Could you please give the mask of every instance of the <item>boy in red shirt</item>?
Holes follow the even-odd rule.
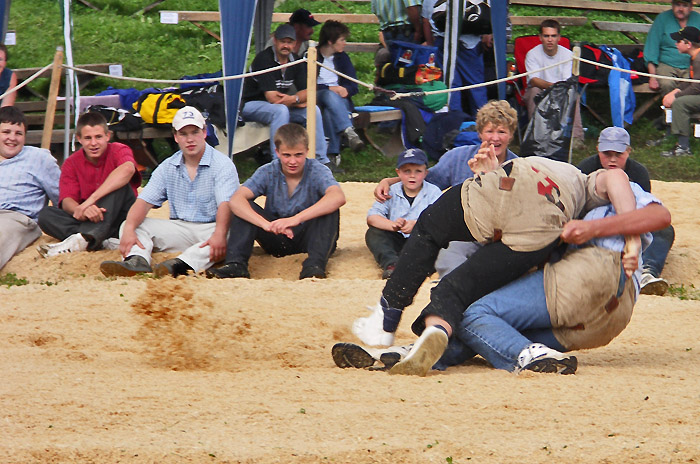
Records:
[[[111,134],[103,115],[88,112],[80,116],[76,125],[76,139],[83,146],[64,161],[59,182],[59,204],[45,207],[39,214],[38,223],[43,232],[62,241],[56,244],[46,244],[38,247],[39,252],[44,258],[77,251],[94,250],[110,247],[108,238],[118,238],[119,228],[136,197],[141,180],[132,151],[128,146],[117,142],[110,143]],[[113,241],[117,247],[119,241]]]

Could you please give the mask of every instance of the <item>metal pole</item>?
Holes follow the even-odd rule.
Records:
[[[316,130],[316,95],[317,73],[317,65],[316,61],[317,55],[317,50],[314,43],[308,48],[307,59],[307,97],[306,101],[307,107],[307,131],[309,135],[309,157],[315,158],[316,154],[315,138]]]

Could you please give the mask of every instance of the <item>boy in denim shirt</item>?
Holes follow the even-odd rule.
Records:
[[[426,155],[421,149],[409,149],[399,154],[396,171],[400,181],[390,187],[390,199],[384,202],[375,202],[368,212],[367,221],[369,228],[365,235],[366,244],[383,270],[382,279],[388,279],[394,270],[399,254],[411,232],[421,212],[441,195],[441,190],[436,186],[424,181],[427,174],[427,168],[428,160]]]

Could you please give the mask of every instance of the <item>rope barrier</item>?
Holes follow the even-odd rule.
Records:
[[[0,96],[0,101],[6,96],[12,93],[17,91],[27,85],[34,80],[41,74],[52,67],[53,63],[47,65],[26,79],[20,84],[8,90]]]
[[[62,65],[64,68],[88,74],[112,79],[136,81],[137,82],[154,83],[177,84],[186,83],[190,84],[195,83],[203,83],[242,79],[248,77],[255,76],[301,64],[306,62],[307,58],[301,58],[294,61],[279,66],[258,71],[231,76],[225,76],[218,78],[189,79],[181,80],[150,79],[144,78],[139,78],[123,76],[115,76],[108,74],[72,66],[66,65]]]

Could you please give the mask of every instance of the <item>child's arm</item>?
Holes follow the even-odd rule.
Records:
[[[391,178],[385,178],[381,180],[375,189],[374,192],[375,199],[380,202],[383,202],[392,197],[389,193],[390,187],[400,181],[399,177],[393,177]]]
[[[367,217],[367,224],[378,229],[395,232],[399,231],[401,226],[398,221],[393,221],[381,215],[374,214]]]

